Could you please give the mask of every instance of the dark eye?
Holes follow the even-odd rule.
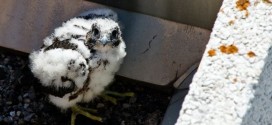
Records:
[[[99,30],[97,28],[93,28],[93,30],[92,31],[94,36],[98,36],[99,34]]]
[[[112,31],[111,36],[114,40],[115,39],[118,37],[118,32],[119,31],[116,30]]]

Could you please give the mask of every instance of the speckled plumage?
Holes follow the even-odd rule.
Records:
[[[121,31],[117,21],[117,14],[108,9],[95,9],[82,14],[78,17],[69,20],[63,23],[62,26],[55,29],[54,33],[44,39],[44,45],[40,50],[32,52],[30,55],[30,67],[35,77],[39,79],[42,85],[46,88],[50,102],[63,109],[66,109],[74,105],[79,102],[88,102],[90,101],[102,92],[107,85],[112,82],[114,75],[118,70],[121,63],[126,54],[125,49],[125,44],[121,36]]]

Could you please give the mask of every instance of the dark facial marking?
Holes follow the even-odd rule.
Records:
[[[109,61],[107,60],[103,60],[104,69],[106,69],[106,67],[109,63]]]
[[[94,24],[92,27],[91,34],[92,32],[92,37],[97,38],[101,37],[100,36],[100,30],[99,32],[97,24]]]
[[[111,35],[110,39],[111,37],[111,40],[118,39],[119,33],[119,32],[118,28],[116,28],[112,31]]]
[[[119,40],[115,40],[117,41],[113,41],[113,46],[116,47],[119,45],[121,41]]]
[[[120,31],[118,27],[117,27],[112,31],[111,36],[111,38],[113,47],[115,47],[119,45],[121,41],[120,40]]]
[[[90,49],[92,49],[99,38],[100,36],[100,32],[96,24],[95,23],[92,27],[92,30],[88,32],[86,36],[87,42],[84,44]]]

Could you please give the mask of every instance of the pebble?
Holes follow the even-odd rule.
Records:
[[[7,71],[6,70],[4,66],[2,65],[0,65],[0,80],[2,80],[6,78]]]
[[[33,112],[33,109],[29,107],[26,109],[26,111],[31,112]]]
[[[24,117],[25,122],[26,121],[30,121],[34,114],[35,113],[32,113]]]
[[[19,119],[18,122],[19,125],[24,125],[24,120],[23,119]]]
[[[125,103],[124,103],[123,106],[123,108],[128,108],[132,105]]]
[[[137,101],[137,97],[135,95],[133,98],[132,96],[129,100],[129,103],[135,103]]]
[[[25,116],[29,114],[27,111],[23,111],[22,113],[24,117]]]
[[[123,112],[125,113],[121,113],[126,117],[128,117],[132,115],[129,113]]]
[[[18,105],[18,108],[22,108],[23,106],[22,102],[21,104],[20,102]]]
[[[40,111],[41,110],[44,108],[44,104],[40,104],[39,107]]]
[[[15,116],[13,117],[14,121],[16,121],[20,118],[16,116]]]
[[[25,98],[29,96],[29,95],[30,94],[26,93],[22,96]]]
[[[24,99],[25,104],[26,103],[30,103],[31,101],[31,100],[27,98],[28,99]]]
[[[32,93],[29,93],[29,98],[33,100],[37,97],[36,96],[34,92],[30,92]]]
[[[21,95],[17,97],[18,101],[22,102],[23,99]]]
[[[12,111],[8,114],[10,114],[10,116],[14,117],[15,115],[15,111]]]
[[[98,103],[96,107],[98,108],[102,108],[106,106],[102,103]]]
[[[13,125],[18,125],[17,121],[13,121]]]
[[[7,105],[11,105],[12,103],[12,101],[7,101],[6,103]]]
[[[121,125],[126,125],[124,120],[122,120],[121,123]]]
[[[27,109],[29,106],[29,104],[24,104],[24,109]]]
[[[21,111],[17,111],[16,114],[18,116],[22,115],[21,114]]]
[[[4,122],[9,123],[11,123],[13,121],[12,117],[8,116],[10,117],[5,117],[4,120]]]
[[[9,58],[5,58],[3,62],[5,63],[3,64],[7,64],[9,62]]]

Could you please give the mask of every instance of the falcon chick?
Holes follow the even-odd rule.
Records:
[[[89,102],[100,94],[101,94],[105,87],[113,81],[114,75],[118,70],[123,60],[126,55],[125,48],[126,47],[121,35],[122,35],[119,24],[117,22],[117,14],[111,10],[107,9],[95,9],[82,14],[63,23],[61,27],[55,29],[52,34],[44,39],[44,45],[40,50],[32,52],[29,57],[30,59],[30,67],[35,77],[39,79],[46,92],[48,93],[49,101],[61,109],[65,109],[73,107],[79,102]]]

